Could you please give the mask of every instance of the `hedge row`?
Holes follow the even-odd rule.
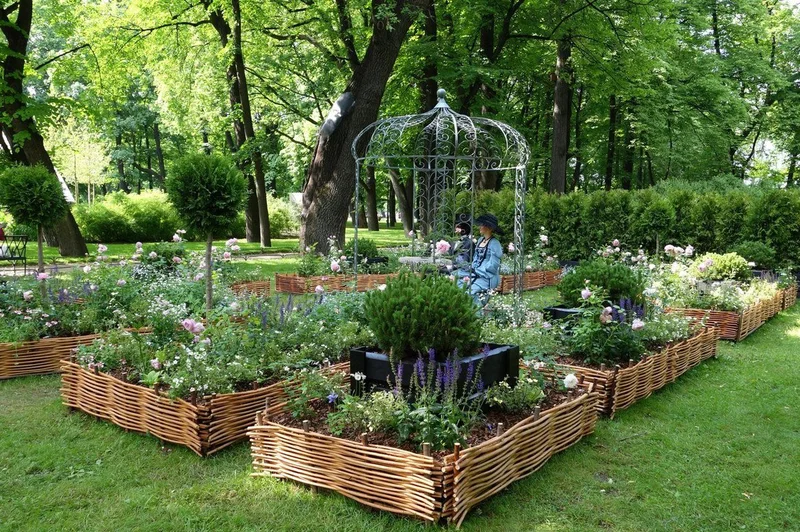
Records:
[[[122,243],[164,241],[170,240],[175,231],[184,225],[173,206],[168,200],[166,194],[156,191],[151,191],[140,194],[113,193],[92,204],[79,204],[73,208],[74,215],[84,237],[89,242]],[[270,198],[269,203],[271,237],[276,238],[293,234],[298,230],[298,216],[296,210],[285,201],[277,198]],[[237,219],[230,235],[215,235],[219,238],[237,237],[245,238],[245,224],[244,217],[242,213]],[[190,233],[186,237],[191,240],[204,239]]]
[[[775,266],[800,265],[800,190],[771,190],[738,188],[730,191],[710,192],[674,188],[665,190],[622,191],[579,193],[557,196],[537,191],[529,193],[526,200],[526,241],[537,241],[541,226],[545,227],[554,253],[564,260],[576,260],[587,257],[597,250],[606,246],[615,239],[619,239],[624,247],[634,251],[640,247],[651,253],[669,243],[684,246],[692,244],[698,252],[724,252],[751,245],[753,241],[767,244],[775,250]],[[475,213],[492,212],[498,217],[509,239],[513,227],[514,195],[512,190],[480,193],[476,199]],[[466,196],[460,195],[459,203],[465,202]]]

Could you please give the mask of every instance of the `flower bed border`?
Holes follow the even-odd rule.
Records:
[[[786,310],[796,304],[798,292],[798,286],[792,285],[787,288],[783,290],[782,310]]]
[[[69,358],[73,350],[82,345],[88,345],[101,335],[91,334],[66,337],[55,337],[16,343],[0,343],[0,380],[28,376],[60,373],[62,361]]]
[[[540,289],[549,286],[554,286],[559,283],[562,269],[554,269],[556,270],[530,271],[523,272],[523,290],[527,291]],[[500,284],[498,291],[502,294],[509,294],[514,292],[515,275],[502,275]]]
[[[238,282],[231,285],[231,289],[238,295],[243,295],[247,293],[260,296],[270,296],[271,292],[272,278],[265,279],[267,280],[254,281]]]
[[[705,325],[715,327],[720,330],[720,338],[726,340],[741,341],[751,334],[779,311],[782,304],[782,295],[779,291],[773,298],[756,302],[740,312],[734,311],[724,311],[704,309],[676,308],[668,308],[666,311],[683,315],[699,321],[705,319]]]
[[[573,373],[593,384],[600,397],[597,406],[598,412],[613,418],[616,412],[629,407],[636,402],[650,396],[655,391],[674,381],[684,373],[701,362],[717,355],[719,332],[716,328],[705,328],[690,338],[666,347],[654,355],[644,357],[638,362],[623,368],[618,366],[611,370],[603,368],[598,369],[566,364],[557,364],[555,369],[546,368],[541,372],[551,378],[555,376],[562,378],[569,373]]]
[[[275,274],[276,292],[297,294],[314,293],[317,286],[321,286],[327,291],[347,291],[352,290],[355,277],[351,275],[336,275],[303,277],[297,274]],[[355,285],[356,291],[363,292],[377,287],[392,278],[398,274],[360,274]]]
[[[392,447],[368,444],[368,436],[364,435],[361,443],[285,426],[269,421],[269,415],[257,414],[255,425],[249,429],[252,448],[254,476],[270,476],[332,490],[372,508],[415,517],[435,522],[443,518],[460,526],[470,509],[514,482],[535,472],[555,454],[567,448],[594,431],[597,418],[596,403],[599,395],[590,384],[584,387],[587,392],[560,405],[524,419],[503,433],[476,446],[461,450],[459,446],[442,460]]]
[[[197,405],[181,399],[172,399],[157,393],[153,389],[125,382],[107,374],[90,372],[72,361],[64,361],[61,392],[63,405],[111,422],[127,430],[154,435],[162,440],[187,447],[201,456],[207,456],[217,452],[232,444],[247,437],[247,429],[256,413],[263,410],[268,403],[270,413],[277,412],[283,407],[286,397],[282,382],[253,390],[205,397],[206,404]],[[336,368],[346,370],[344,365]]]

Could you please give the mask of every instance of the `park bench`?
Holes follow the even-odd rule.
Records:
[[[26,250],[28,239],[27,235],[6,235],[5,240],[0,240],[0,265],[4,261],[11,262],[15,274],[17,265],[21,263],[23,265],[24,273],[27,274],[27,263]]]

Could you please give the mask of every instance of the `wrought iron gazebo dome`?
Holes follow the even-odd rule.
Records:
[[[442,164],[450,166],[466,166],[473,171],[497,171],[517,169],[526,166],[530,156],[528,144],[522,134],[505,123],[482,117],[470,117],[453,111],[446,102],[446,91],[438,89],[438,103],[426,113],[385,118],[372,123],[359,133],[352,144],[351,152],[357,162],[368,167],[402,170],[431,170]]]

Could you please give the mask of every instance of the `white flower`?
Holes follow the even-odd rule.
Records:
[[[173,240],[173,242],[181,242],[182,239],[181,236],[176,233],[177,234],[174,234],[172,238]]]
[[[585,288],[581,291],[581,295],[582,299],[587,300],[592,296],[592,292],[587,288]]]
[[[546,321],[542,323],[542,328],[548,330],[552,328],[552,324],[549,322]]]
[[[315,291],[317,295],[324,293],[325,290],[323,286],[319,285],[318,284],[315,288]]]
[[[175,256],[172,259],[173,263],[178,264],[180,264],[182,261],[181,257]]]
[[[116,282],[117,286],[124,286],[127,284],[125,279],[120,279]]]
[[[513,242],[510,242],[508,245],[508,249],[509,253],[514,253],[516,250],[515,246]]]
[[[408,234],[409,237],[412,238],[414,237],[414,231],[409,231]]]
[[[636,331],[640,330],[644,328],[645,324],[641,319],[635,318],[637,319],[634,319],[631,325],[631,329],[635,331]]]
[[[684,251],[684,255],[687,257],[689,257],[693,256],[694,252],[694,250],[693,246],[689,245],[688,244]]]
[[[382,284],[377,287],[379,289],[377,290],[384,291],[386,288],[386,284]]]
[[[570,373],[564,377],[563,381],[565,388],[570,389],[576,388],[578,386],[579,380],[574,374]]]
[[[29,290],[30,291],[24,291],[23,294],[23,299],[26,301],[31,301],[33,297],[33,292]]]
[[[752,262],[748,262],[748,266],[751,268],[754,268],[756,265],[756,263],[751,261]]]
[[[150,259],[156,259],[158,256],[156,252],[155,251],[151,251],[148,256],[149,256]]]
[[[360,372],[357,372],[350,375],[355,381],[359,382],[366,379],[366,375],[365,374]]]
[[[88,274],[91,270],[91,267],[88,265],[87,265],[83,267],[83,272]]]
[[[537,361],[533,366],[533,369],[539,371],[545,368],[546,364],[545,363],[541,361]]]
[[[136,242],[135,248],[136,246],[137,251],[141,249],[143,246],[142,242]]]
[[[546,245],[548,242],[548,236],[540,233],[539,238],[542,243]]]
[[[236,252],[240,251],[240,246],[236,245],[234,245],[230,247],[231,251]]]
[[[103,245],[104,244],[99,244],[98,247],[98,253],[100,253],[100,254],[104,253],[108,250],[107,246]]]

